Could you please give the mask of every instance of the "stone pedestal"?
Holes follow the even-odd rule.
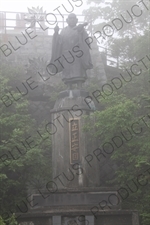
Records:
[[[92,215],[90,211],[90,210],[81,208],[83,209],[78,209],[68,210],[68,209],[61,211],[53,209],[43,209],[22,215],[22,217],[18,219],[19,223],[19,225],[139,225],[139,222],[138,213],[135,211],[124,210],[120,211],[115,210],[104,211],[106,212],[101,211],[97,212],[96,216]]]
[[[99,167],[98,160],[92,159],[90,167],[85,159],[96,147],[96,140],[93,139],[91,134],[83,131],[85,125],[85,116],[88,115],[94,111],[95,107],[94,103],[92,102],[93,107],[93,111],[89,109],[88,105],[85,103],[85,99],[88,95],[88,92],[81,90],[68,90],[59,94],[59,96],[55,104],[54,108],[51,112],[51,119],[55,125],[52,125],[52,156],[53,180],[57,185],[59,189],[65,188],[86,187],[96,187],[100,185],[99,172],[100,172]]]

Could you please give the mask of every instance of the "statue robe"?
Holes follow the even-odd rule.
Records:
[[[81,32],[78,32],[77,29],[72,28],[68,26],[62,30],[60,34],[55,33],[53,36],[52,47],[52,54],[50,63],[54,64],[56,67],[52,66],[50,68],[51,73],[57,74],[56,73],[56,68],[57,66],[57,73],[62,72],[63,78],[61,79],[65,82],[63,83],[71,82],[75,82],[80,81],[84,82],[86,80],[87,76],[86,70],[88,69],[92,69],[93,67],[90,54],[89,47],[85,40],[89,37],[88,36],[84,28]]]

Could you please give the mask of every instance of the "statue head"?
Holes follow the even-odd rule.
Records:
[[[66,21],[70,27],[75,27],[78,22],[78,20],[75,14],[74,13],[70,13],[72,14],[69,14],[68,19],[67,17]]]

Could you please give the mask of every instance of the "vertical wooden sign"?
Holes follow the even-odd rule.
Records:
[[[79,118],[73,118],[75,119],[70,119],[69,124],[69,131],[70,135],[69,139],[70,143],[70,164],[79,163],[80,161],[79,148],[80,150],[80,144],[79,140],[80,136],[80,122]]]

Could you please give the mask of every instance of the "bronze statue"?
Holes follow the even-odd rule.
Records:
[[[57,73],[62,72],[63,79],[62,77],[62,79],[64,83],[68,85],[68,88],[72,89],[72,84],[77,84],[78,88],[82,88],[82,83],[84,83],[87,78],[87,75],[86,70],[88,69],[92,69],[93,67],[90,54],[89,47],[89,46],[86,41],[88,39],[88,35],[84,27],[87,23],[83,24],[79,24],[77,27],[78,20],[75,14],[73,14],[73,13],[68,16],[67,20],[68,26],[62,29],[61,33],[59,35],[59,28],[57,24],[55,28],[54,27],[54,32],[52,44],[52,55],[50,63],[48,66],[48,70],[53,74],[55,75]]]

